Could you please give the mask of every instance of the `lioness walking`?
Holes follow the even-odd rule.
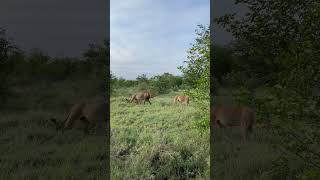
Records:
[[[89,128],[90,124],[91,125],[96,128],[95,129],[95,134],[100,135],[106,135],[108,127],[109,127],[109,123],[107,123],[108,118],[107,117],[107,103],[105,102],[90,102],[92,103],[84,102],[79,102],[81,103],[77,103],[72,106],[64,121],[60,123],[55,120],[57,119],[53,118],[50,120],[55,124],[57,129],[69,129],[73,128],[78,129],[82,129],[86,132],[88,132]]]
[[[149,92],[145,91],[143,92],[139,92],[133,95],[132,94],[131,100],[126,99],[126,101],[131,103],[131,102],[135,101],[135,103],[139,103],[139,102],[143,101],[144,105],[146,103],[144,102],[149,102],[150,105],[152,103],[150,102],[151,94]]]
[[[222,127],[223,128],[227,126],[240,126],[242,134],[243,139],[244,143],[247,139],[248,133],[251,133],[255,122],[255,116],[254,112],[251,108],[245,107],[214,107],[216,108],[211,108],[211,120],[214,126]]]
[[[173,100],[173,104],[175,104],[177,101],[181,103],[188,104],[189,104],[189,96],[184,96],[176,95],[178,96],[174,96]]]

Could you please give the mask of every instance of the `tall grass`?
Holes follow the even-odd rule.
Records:
[[[83,98],[95,98],[101,96],[93,81],[89,80],[70,81],[66,80],[55,83],[43,81],[12,87],[12,95],[7,104],[2,107],[0,111],[1,116],[0,121],[0,179],[69,179],[104,179],[106,176],[106,165],[107,161],[105,137],[89,136],[85,135],[82,131],[74,130],[68,130],[63,133],[56,130],[53,124],[48,120],[52,117],[56,117],[59,120],[63,120],[71,105]]]
[[[188,106],[180,104],[172,105],[172,98],[178,92],[172,92],[169,94],[157,96],[151,99],[152,105],[128,103],[123,100],[123,96],[111,97],[111,167],[112,179],[145,179],[149,178],[162,179],[186,179],[190,178],[201,179],[209,179],[209,131],[202,134],[192,127],[194,121],[200,117],[192,103]]]

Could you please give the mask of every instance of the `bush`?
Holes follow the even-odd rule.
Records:
[[[199,29],[196,30],[196,34],[197,36],[195,42],[189,50],[188,53],[188,59],[189,60],[185,61],[186,66],[182,66],[178,68],[183,72],[186,83],[192,88],[184,92],[191,97],[192,101],[196,103],[200,113],[201,117],[197,123],[196,123],[199,128],[209,128],[209,112],[208,108],[210,107],[210,60],[210,53],[209,48],[210,42],[209,38],[210,32],[208,26],[198,25]]]
[[[6,100],[6,96],[8,95],[9,91],[9,76],[12,70],[11,71],[12,66],[10,66],[9,61],[10,57],[13,56],[18,53],[18,50],[14,44],[10,41],[6,35],[6,34],[5,30],[0,27],[0,83],[0,98],[1,102],[7,101]]]

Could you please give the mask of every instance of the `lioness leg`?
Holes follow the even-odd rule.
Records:
[[[65,129],[69,129],[72,128],[73,125],[76,120],[81,118],[81,116],[82,110],[85,105],[84,103],[80,103],[82,104],[77,104],[73,106],[69,112],[69,113],[65,121],[64,127]]]
[[[89,134],[89,126],[90,122],[89,121],[86,117],[82,116],[81,118],[80,116],[80,120],[85,124],[84,132],[87,134]]]
[[[247,128],[245,127],[243,127],[241,128],[242,134],[243,138],[242,136],[242,141],[243,143],[247,142],[247,135],[248,137]]]
[[[137,99],[135,95],[133,95],[130,101],[131,102],[133,102],[134,99],[136,102]]]
[[[173,104],[176,104],[177,98],[177,97],[176,95],[173,99]]]
[[[151,104],[150,99],[145,99],[144,101],[144,105],[146,101],[150,103],[148,104]]]
[[[227,129],[227,126],[226,126],[219,121],[221,120],[216,120],[216,124],[219,129],[221,129],[221,133],[222,137],[226,139],[227,140],[228,140],[227,137],[228,139],[227,135],[227,131],[226,133]]]

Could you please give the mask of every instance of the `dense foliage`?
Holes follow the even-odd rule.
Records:
[[[320,115],[319,106],[319,95],[320,88],[319,84],[320,68],[319,57],[320,38],[319,29],[320,5],[318,1],[312,0],[305,1],[301,0],[291,1],[285,0],[275,1],[245,0],[237,0],[236,3],[240,3],[248,7],[248,12],[243,16],[236,14],[227,14],[216,19],[216,22],[232,33],[236,40],[231,45],[233,68],[227,75],[220,73],[218,79],[228,81],[234,89],[233,94],[240,104],[246,104],[254,107],[258,113],[258,123],[268,124],[275,136],[279,137],[278,141],[274,142],[275,148],[283,154],[275,162],[274,176],[278,177],[283,171],[292,172],[294,177],[298,179],[320,178],[320,152],[313,147],[320,142],[319,119]],[[287,163],[292,158],[297,157],[304,161],[306,167],[297,171],[291,170]],[[258,96],[253,93],[259,88],[263,88],[265,92]],[[226,60],[225,68],[230,64]]]
[[[15,56],[17,52],[15,51],[17,50],[14,44],[10,41],[6,35],[6,31],[2,28],[0,26],[0,83],[0,99],[3,103],[6,99],[7,94],[8,96],[8,79],[10,71],[9,60],[11,56]]]
[[[39,81],[48,82],[58,82],[66,80],[78,79],[78,80],[91,78],[97,82],[97,89],[106,92],[107,76],[106,77],[108,67],[107,66],[106,59],[108,55],[108,45],[106,40],[100,44],[89,44],[89,48],[83,53],[83,57],[79,58],[75,57],[62,57],[56,58],[48,56],[47,54],[38,49],[33,49],[27,53],[23,51],[13,44],[6,35],[4,30],[0,29],[0,78],[1,82],[0,87],[0,97],[3,99],[10,97],[10,89],[11,89],[17,86],[38,83]]]
[[[108,149],[108,140],[104,137],[94,137],[83,134],[81,131],[73,130],[61,132],[56,130],[54,126],[48,119],[55,118],[59,121],[65,120],[65,114],[73,104],[82,100],[105,100],[108,69],[107,63],[105,62],[108,55],[108,49],[105,43],[89,45],[89,47],[84,53],[82,57],[63,57],[55,58],[50,56],[38,49],[34,49],[28,52],[25,52],[17,47],[4,31],[0,27],[0,112],[1,116],[0,120],[1,142],[1,158],[0,179],[101,179],[105,178],[108,171],[109,154]]]
[[[188,51],[187,61],[184,61],[185,65],[178,68],[183,72],[185,81],[190,87],[186,92],[197,105],[199,110],[200,110],[202,115],[202,119],[196,123],[199,127],[209,128],[209,110],[208,110],[210,99],[209,93],[210,81],[210,50],[209,52],[210,46],[210,35],[209,26],[199,25],[196,31],[196,37],[195,41],[192,46]]]
[[[170,92],[171,91],[177,91],[178,89],[185,88],[186,86],[184,82],[182,77],[173,75],[169,73],[164,73],[160,75],[156,75],[149,78],[144,74],[140,75],[134,80],[127,80],[123,78],[120,77],[116,77],[116,76],[112,74],[111,80],[112,88],[111,88],[113,93],[116,89],[123,88],[136,87],[138,91],[145,90],[147,90],[152,91],[153,95],[166,94]]]

